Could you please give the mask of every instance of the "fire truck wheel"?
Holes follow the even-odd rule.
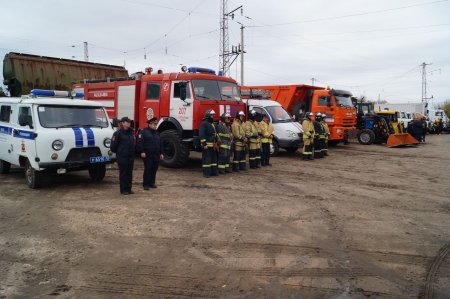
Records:
[[[1,160],[0,161],[0,174],[5,174],[9,173],[11,164],[8,162]]]
[[[375,134],[372,130],[366,129],[362,129],[364,130],[359,131],[357,135],[358,140],[360,144],[368,145],[372,144],[375,140]]]
[[[166,130],[161,133],[160,136],[164,158],[161,162],[162,165],[171,168],[176,168],[183,167],[186,163],[188,159],[189,155],[189,149],[186,145],[182,144],[180,134],[175,130]]]
[[[277,156],[279,152],[279,145],[277,141],[275,140],[274,139],[270,147],[270,155],[273,156]]]
[[[105,177],[106,171],[106,167],[104,164],[100,164],[100,165],[91,166],[88,170],[89,174],[91,180],[95,182],[101,181]]]
[[[38,171],[35,170],[31,165],[29,161],[30,160],[27,160],[25,166],[25,176],[26,182],[29,187],[33,189],[40,188],[42,183],[42,173]]]

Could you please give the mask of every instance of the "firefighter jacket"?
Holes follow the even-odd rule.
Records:
[[[255,121],[249,120],[243,124],[245,133],[248,138],[249,142],[249,149],[252,150],[257,150],[260,146],[259,138],[260,136],[260,131],[259,124]]]
[[[214,126],[211,122],[207,120],[203,120],[200,125],[199,131],[199,135],[200,141],[202,147],[207,146],[209,149],[209,147],[213,148],[216,141],[216,131]]]
[[[314,137],[318,138],[322,138],[324,131],[323,133],[323,128],[320,122],[319,121],[315,121],[313,122],[314,130],[315,132]]]
[[[309,139],[313,139],[314,137],[315,132],[313,123],[312,122],[312,121],[306,118],[303,122],[302,125],[304,133],[303,134],[303,138],[304,140]]]
[[[328,139],[330,135],[330,131],[328,125],[324,120],[322,123],[322,125],[324,133],[326,139]]]
[[[266,123],[265,121],[261,121],[260,124],[261,134],[262,138],[261,139],[261,143],[272,143],[272,138],[274,134],[274,129],[271,123]]]
[[[232,137],[233,137],[229,126],[224,122],[220,121],[217,126],[216,132],[218,137],[217,137],[220,142],[220,148],[229,149],[231,148],[231,143]]]
[[[244,146],[245,132],[242,123],[239,119],[235,119],[233,122],[232,127],[232,132],[234,143],[235,145],[240,146]]]

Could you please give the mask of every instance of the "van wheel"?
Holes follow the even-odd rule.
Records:
[[[9,173],[11,165],[10,163],[2,160],[0,160],[0,174],[5,174]]]
[[[164,158],[161,162],[162,165],[171,168],[178,168],[183,167],[187,163],[189,156],[189,148],[181,142],[181,138],[179,134],[176,130],[166,130],[161,133],[160,136]]]
[[[279,150],[280,150],[278,142],[275,140],[273,140],[270,146],[270,155],[273,156],[277,156],[279,154]]]
[[[32,167],[30,162],[27,159],[25,166],[25,175],[26,183],[30,188],[35,189],[40,188],[42,183],[42,173],[36,170]]]
[[[88,170],[90,178],[92,181],[97,182],[103,180],[105,176],[106,172],[106,166],[103,164],[99,164],[101,165],[95,165],[90,167]]]
[[[366,129],[362,129],[364,130],[359,131],[357,135],[358,140],[360,144],[369,145],[375,142],[375,134],[372,130]]]

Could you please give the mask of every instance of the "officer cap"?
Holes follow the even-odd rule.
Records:
[[[132,121],[126,116],[121,118],[121,122],[126,122],[130,123]]]

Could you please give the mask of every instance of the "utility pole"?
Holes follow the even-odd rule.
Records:
[[[421,66],[422,66],[422,102],[427,102],[428,99],[431,99],[427,97],[427,87],[426,70],[426,66],[432,64],[428,64],[424,62],[423,62]]]
[[[311,78],[312,84],[313,87],[314,85],[316,80],[313,76],[313,78]]]
[[[88,42],[84,42],[84,61],[89,62],[88,46]]]
[[[221,15],[220,30],[221,28],[220,43],[220,51],[219,68],[223,76],[227,76],[229,72],[229,68],[231,64],[230,62],[231,56],[238,54],[233,51],[231,53],[229,50],[228,20],[230,16],[234,20],[234,12],[240,9],[242,16],[243,12],[242,5],[231,11],[227,13],[228,7],[228,0],[221,0],[220,15]]]
[[[244,52],[244,28],[245,28],[243,24],[241,24],[241,54],[240,52],[241,58],[241,86],[245,85],[244,84]]]

